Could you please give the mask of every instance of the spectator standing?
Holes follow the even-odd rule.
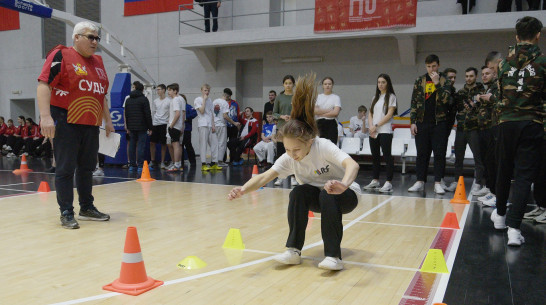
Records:
[[[322,81],[323,93],[318,95],[315,107],[315,117],[319,132],[319,136],[331,140],[333,144],[337,144],[337,122],[336,120],[341,110],[341,104],[339,96],[333,93],[334,81],[332,77],[325,77]]]
[[[152,134],[152,129],[153,127],[149,100],[143,95],[144,88],[143,84],[138,81],[133,82],[134,89],[126,101],[124,110],[126,130],[130,134],[129,153],[129,161],[130,163],[129,172],[133,172],[138,171],[138,173],[142,173],[146,150],[145,152],[147,138],[148,134]]]
[[[154,100],[152,106],[152,121],[153,125],[150,140],[150,147],[151,159],[150,170],[153,170],[155,166],[159,166],[156,162],[156,145],[161,144],[161,158],[160,169],[166,169],[164,162],[167,148],[166,141],[167,126],[169,117],[170,99],[166,94],[166,86],[163,84],[159,84],[156,89],[156,93],[160,96]]]

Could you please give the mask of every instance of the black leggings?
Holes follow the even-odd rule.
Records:
[[[316,121],[320,137],[328,139],[337,145],[338,135],[337,123],[335,119],[319,119]]]
[[[340,246],[343,234],[342,214],[347,214],[354,210],[358,204],[358,199],[354,191],[350,189],[339,195],[330,195],[323,189],[307,184],[295,186],[290,193],[288,211],[289,235],[285,246],[301,250],[304,244],[309,210],[316,212],[321,213],[321,231],[324,244],[324,252],[325,256],[341,258],[341,250]]]
[[[393,134],[385,133],[379,133],[376,138],[369,137],[370,148],[372,153],[373,161],[373,179],[379,179],[380,171],[381,151],[383,152],[383,156],[385,160],[386,164],[387,174],[387,181],[392,181],[393,177],[394,167],[394,162],[393,158],[391,154]]]

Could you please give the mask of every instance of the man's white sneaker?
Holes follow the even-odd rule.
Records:
[[[496,207],[496,198],[494,195],[490,200],[482,201],[482,204],[486,206],[492,207]]]
[[[280,263],[288,265],[294,265],[301,264],[301,252],[295,248],[288,248],[286,251],[273,257],[274,260]]]
[[[278,178],[277,179],[274,183],[275,186],[279,186],[283,185],[284,179]]]
[[[484,196],[489,193],[490,193],[490,190],[485,186],[479,190],[475,192],[472,192],[472,195],[477,196]]]
[[[167,165],[163,162],[161,162],[161,164],[160,168],[163,169],[167,169],[168,168]]]
[[[473,184],[472,188],[471,189],[471,194],[473,194],[475,192],[479,191],[482,187],[481,185],[477,184]]]
[[[380,187],[380,185],[379,181],[374,179],[375,180],[372,180],[369,184],[364,187],[364,190],[372,190]]]
[[[524,214],[523,218],[526,219],[534,219],[542,214],[546,211],[546,209],[542,208],[537,206],[535,209],[529,212]]]
[[[437,194],[441,195],[445,194],[445,190],[444,189],[441,185],[441,183],[435,183],[434,186],[434,192]]]
[[[93,173],[93,176],[96,177],[100,176],[104,176],[104,172],[101,168],[97,168]]]
[[[318,264],[318,267],[322,269],[338,271],[343,269],[343,265],[341,260],[339,258],[331,257],[325,257],[325,258],[322,262]]]
[[[14,153],[11,152],[7,154],[7,157],[16,157]]]
[[[481,202],[490,200],[494,197],[496,196],[490,192],[488,194],[477,198],[477,200]]]
[[[452,182],[445,190],[449,192],[454,192],[456,190],[458,183],[456,182]]]
[[[521,235],[521,231],[518,229],[508,227],[508,233],[507,231],[508,239],[507,245],[510,246],[521,246],[521,244],[525,242],[525,240],[523,236]]]
[[[443,191],[447,191],[447,187],[448,188],[444,180],[445,179],[441,179],[440,183],[441,187],[445,190]]]
[[[409,192],[416,192],[423,191],[424,189],[424,183],[425,182],[417,181],[413,186],[408,189]]]
[[[491,215],[490,219],[493,221],[495,229],[506,229],[507,226],[506,226],[505,222],[506,216],[501,216],[497,214],[497,209],[495,209],[491,214]]]
[[[296,181],[295,177],[291,177],[291,186],[297,186],[298,184],[297,179]]]
[[[546,210],[543,210],[543,213],[535,218],[534,221],[538,223],[546,224]]]
[[[385,183],[379,190],[379,192],[384,193],[389,193],[393,191],[393,187],[391,183],[389,182],[385,182]]]

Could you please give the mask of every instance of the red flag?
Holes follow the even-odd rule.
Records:
[[[20,29],[19,14],[19,12],[12,10],[6,8],[0,7],[0,31],[16,30]]]
[[[160,13],[174,11],[178,11],[180,5],[186,5],[180,9],[193,9],[193,0],[124,0],[124,16],[128,16]]]

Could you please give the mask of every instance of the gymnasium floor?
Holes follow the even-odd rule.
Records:
[[[187,168],[183,174],[151,173],[159,181],[148,183],[134,182],[137,176],[117,167],[105,167],[106,177],[95,178],[94,196],[98,209],[111,215],[111,221],[104,223],[80,221],[80,230],[65,230],[60,227],[55,193],[35,193],[41,181],[47,181],[54,192],[54,175],[43,172],[50,165],[44,160],[29,159],[29,165],[35,172],[22,177],[10,172],[19,166],[19,160],[0,158],[0,202],[3,206],[0,271],[0,304],[379,304],[431,304],[442,301],[447,304],[546,304],[546,226],[525,221],[522,230],[527,242],[520,248],[507,248],[505,232],[495,232],[488,218],[492,209],[477,204],[455,205],[449,203],[452,193],[436,197],[429,182],[426,192],[415,194],[405,191],[415,180],[414,176],[396,174],[393,183],[396,191],[390,196],[368,193],[361,196],[357,209],[344,217],[344,237],[341,248],[346,270],[331,273],[316,267],[323,256],[320,232],[320,213],[309,219],[303,265],[287,267],[272,261],[272,256],[283,251],[287,234],[286,209],[289,187],[273,188],[271,183],[263,189],[234,201],[226,201],[227,194],[233,185],[240,185],[251,176],[251,166],[230,168],[218,173],[205,173]],[[165,281],[165,285],[135,297],[104,291],[101,287],[118,278],[127,226],[137,227],[148,276]],[[449,273],[421,273],[419,270],[430,248],[443,249]],[[230,227],[240,229],[246,250],[221,249]],[[208,265],[196,270],[179,269],[176,264],[187,256],[197,256]],[[461,226],[461,230],[439,228],[447,212],[455,212]],[[363,166],[356,181],[363,185],[370,181],[370,166]],[[465,185],[469,189],[473,179],[466,178]]]

